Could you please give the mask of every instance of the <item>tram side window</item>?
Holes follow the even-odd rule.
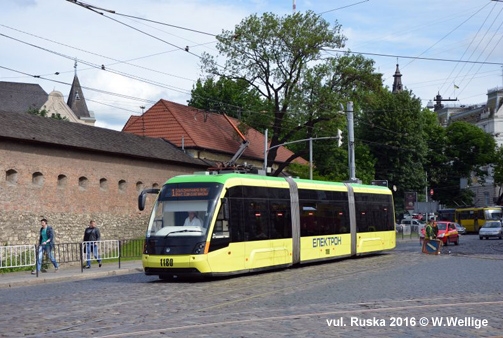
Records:
[[[318,221],[317,218],[317,210],[316,203],[312,202],[300,201],[300,215],[301,233],[301,237],[314,236],[318,235],[317,226]]]
[[[231,242],[229,229],[229,225],[228,221],[224,219],[223,205],[221,206],[217,216],[216,222],[213,231],[210,243],[209,252],[217,250],[228,246]]]
[[[269,210],[267,200],[255,199],[244,199],[244,213],[246,221],[245,226],[245,240],[250,241],[265,240],[270,238],[269,219]]]
[[[359,232],[389,231],[393,229],[393,224],[392,203],[391,196],[372,194],[356,193],[355,196],[357,233]]]
[[[318,235],[327,235],[335,233],[335,216],[332,207],[328,201],[324,201],[317,204],[318,215]]]
[[[271,229],[271,238],[275,239],[284,238],[291,238],[291,222],[290,205],[289,201],[277,200],[269,200],[269,210]]]
[[[239,198],[229,198],[229,227],[231,239],[232,242],[240,242],[244,241],[245,236],[244,235],[244,222],[243,218],[244,214],[243,209],[243,200]]]
[[[347,203],[343,203],[335,201],[332,201],[332,206],[334,214],[334,227],[335,225],[334,233],[339,234],[350,233],[349,211]]]

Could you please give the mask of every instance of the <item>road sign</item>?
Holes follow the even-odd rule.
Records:
[[[373,185],[382,186],[388,187],[388,181],[386,180],[375,180],[371,181],[372,186]]]

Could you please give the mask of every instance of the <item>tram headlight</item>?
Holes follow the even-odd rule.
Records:
[[[193,254],[204,254],[205,246],[206,246],[206,242],[201,242],[196,244],[193,250]]]

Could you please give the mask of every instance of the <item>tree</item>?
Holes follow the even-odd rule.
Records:
[[[402,205],[404,193],[408,191],[421,191],[425,186],[426,179],[424,169],[427,152],[427,143],[425,137],[425,111],[421,107],[421,100],[408,91],[403,91],[399,93],[392,93],[387,89],[368,95],[362,102],[361,112],[355,115],[355,128],[356,142],[361,142],[368,145],[371,153],[376,160],[375,168],[376,174],[375,179],[388,180],[390,186],[397,186],[396,206]]]
[[[268,118],[259,112],[268,111],[266,105],[262,100],[258,91],[246,82],[240,79],[233,80],[222,77],[216,81],[212,78],[208,78],[203,81],[199,78],[191,92],[191,97],[187,105],[212,112],[223,113],[236,118],[248,125],[260,131],[264,131]]]
[[[497,160],[496,155],[496,145],[492,136],[476,126],[462,121],[453,122],[453,123],[446,128],[446,144],[445,153],[449,166],[446,174],[440,182],[441,189],[439,195],[441,202],[451,205],[471,205],[473,202],[473,193],[467,189],[462,190],[459,186],[461,178],[470,178],[472,171],[482,184],[488,174],[488,166],[492,164]]]
[[[503,146],[498,148],[496,153],[494,167],[494,181],[495,185],[499,186],[498,199],[497,201],[499,205],[503,205]]]
[[[211,75],[223,78],[243,81],[256,90],[260,95],[268,111],[268,127],[271,132],[271,147],[293,140],[316,136],[317,132],[323,132],[323,128],[314,128],[326,121],[336,120],[341,126],[345,121],[338,113],[339,103],[347,101],[352,93],[361,91],[357,89],[381,85],[380,74],[373,73],[373,62],[362,57],[347,56],[323,57],[323,48],[342,48],[346,39],[340,32],[340,25],[336,23],[332,27],[322,18],[311,11],[280,17],[268,12],[259,17],[255,15],[246,18],[231,31],[225,31],[217,37],[218,42],[216,47],[225,58],[224,66],[220,66],[215,58],[205,53],[203,59],[203,69]],[[308,155],[306,144],[290,148],[295,152],[284,165],[280,165],[274,174],[278,175],[296,157]],[[277,147],[268,153],[268,163],[273,163],[277,153]],[[329,136],[325,134],[317,136]]]
[[[40,110],[39,110],[35,108],[29,108],[27,112],[27,113],[44,117],[49,117],[49,110],[48,112],[45,108]],[[50,118],[57,120],[61,120],[68,121],[68,118],[66,117],[61,116],[60,113],[52,113],[50,116]]]

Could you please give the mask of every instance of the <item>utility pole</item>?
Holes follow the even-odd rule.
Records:
[[[428,175],[426,171],[426,183],[425,190],[426,202],[428,202]]]
[[[349,173],[349,180],[355,182],[357,181],[355,173],[355,162],[354,139],[354,130],[353,107],[353,102],[349,101],[347,104],[347,113],[348,135],[348,151]]]

